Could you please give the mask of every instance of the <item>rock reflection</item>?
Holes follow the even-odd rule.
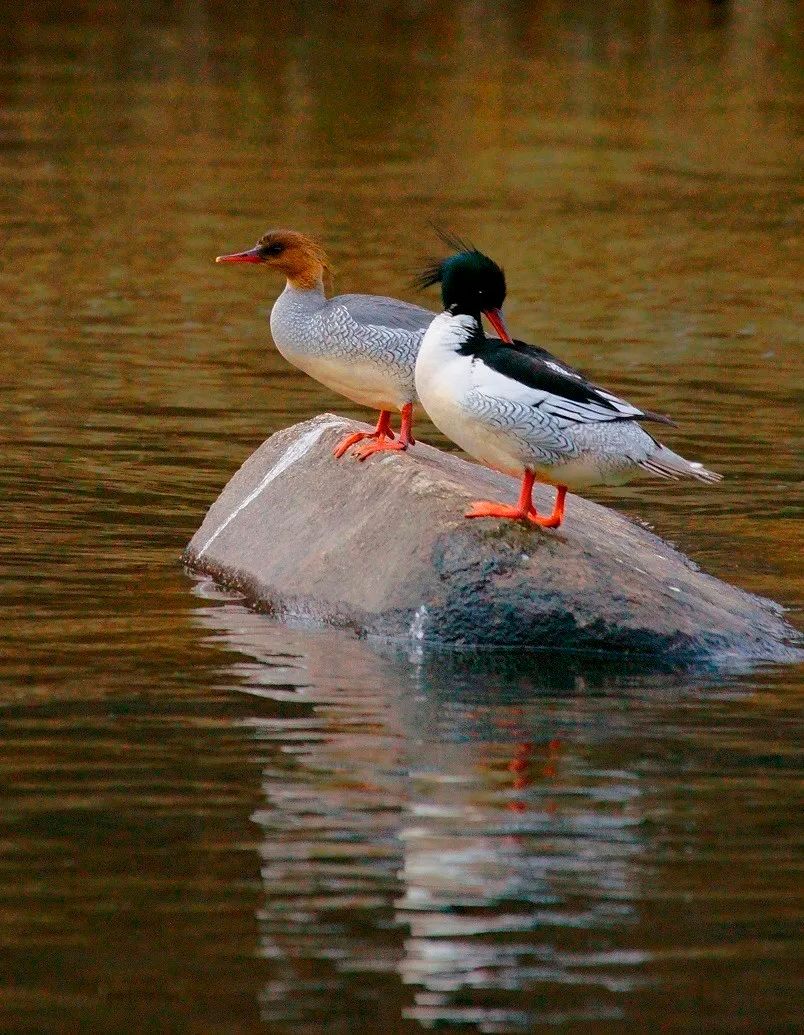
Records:
[[[251,719],[255,745],[262,757],[265,806],[252,816],[263,832],[261,851],[265,901],[258,916],[259,952],[271,965],[261,996],[262,1020],[303,1030],[350,1030],[367,1015],[380,1030],[409,1030],[445,1024],[485,1031],[514,1031],[563,1020],[622,1018],[631,995],[645,983],[649,954],[635,947],[633,933],[652,872],[649,815],[652,789],[642,766],[641,732],[679,688],[674,676],[627,674],[619,667],[506,655],[405,656],[326,632],[284,630],[234,603],[200,611],[201,621],[243,657],[232,666],[241,688],[275,704],[271,712]]]
[[[223,641],[244,656],[227,675],[234,674],[240,688],[274,705],[251,720],[255,746],[261,757],[265,805],[251,817],[262,831],[261,873],[266,895],[258,917],[258,952],[268,961],[270,977],[260,992],[260,1017],[272,1029],[306,1032],[352,1030],[358,1018],[370,1014],[378,1030],[395,1030],[400,1011],[398,970],[403,934],[396,924],[393,904],[399,893],[397,873],[401,865],[398,831],[404,810],[405,779],[401,753],[404,741],[394,704],[400,682],[384,662],[359,642],[327,632],[284,629],[234,603],[198,612],[218,643]],[[219,595],[207,584],[201,584],[205,595]]]

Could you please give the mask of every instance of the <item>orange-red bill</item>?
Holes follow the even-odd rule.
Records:
[[[255,247],[244,252],[218,256],[214,261],[219,264],[226,263],[260,263],[265,261],[260,253],[259,247]]]
[[[514,342],[505,323],[501,309],[490,309],[483,312],[491,324],[500,339],[508,343]]]

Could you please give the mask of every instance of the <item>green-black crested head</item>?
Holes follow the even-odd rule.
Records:
[[[502,308],[506,295],[506,285],[504,271],[493,260],[473,247],[457,242],[463,246],[460,250],[444,259],[435,261],[427,266],[415,280],[420,289],[440,282],[444,309],[456,315],[463,314],[475,316]]]

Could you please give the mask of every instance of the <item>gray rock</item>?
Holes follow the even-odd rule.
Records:
[[[801,658],[796,632],[783,620],[781,607],[701,573],[691,561],[656,536],[613,511],[579,497],[568,497],[567,516],[560,529],[548,531],[508,521],[463,519],[467,501],[480,497],[514,502],[519,488],[514,480],[420,443],[409,453],[378,454],[364,463],[331,457],[333,445],[345,434],[368,427],[328,414],[277,433],[260,446],[226,485],[184,553],[187,566],[243,593],[250,603],[285,620],[331,624],[362,634],[463,646],[500,646],[652,655],[657,662],[731,667],[762,660],[786,661]],[[555,491],[537,485],[534,499],[540,511],[550,511]]]

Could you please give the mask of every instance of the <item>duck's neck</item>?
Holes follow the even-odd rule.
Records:
[[[453,313],[448,311],[443,314],[444,320],[443,328],[440,336],[443,347],[453,350],[463,355],[475,355],[482,351],[486,344],[486,339],[480,314],[466,313]]]
[[[295,292],[302,293],[317,294],[325,298],[323,271],[319,269],[316,271],[305,271],[304,273],[295,275],[289,274],[286,281],[285,292]]]
[[[443,312],[433,320],[425,334],[421,348],[425,349],[434,356],[438,355],[443,358],[461,353],[465,344],[475,331],[476,323],[472,318],[464,315],[455,316],[448,312]]]
[[[324,307],[327,301],[322,277],[320,275],[314,282],[302,281],[297,278],[288,277],[285,288],[277,300],[274,309],[286,309],[295,311],[299,315],[312,315]]]
[[[275,302],[271,312],[270,323],[273,337],[279,351],[286,355],[306,350],[320,337],[317,327],[317,319],[327,302],[321,277],[311,285],[300,285],[298,280],[289,278],[284,289]]]

